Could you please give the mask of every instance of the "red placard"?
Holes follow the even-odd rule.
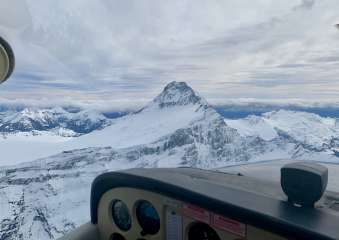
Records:
[[[246,225],[242,223],[216,214],[212,214],[212,220],[211,225],[215,227],[237,235],[242,237],[246,237]]]
[[[198,207],[194,205],[186,204],[184,204],[183,207],[182,212],[184,216],[191,218],[195,220],[209,224],[210,224],[210,212],[202,208]]]

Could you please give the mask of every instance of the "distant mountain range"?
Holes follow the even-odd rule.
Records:
[[[275,111],[281,110],[302,112],[313,113],[323,117],[339,118],[339,103],[324,104],[318,103],[308,104],[298,103],[282,104],[274,103],[250,102],[246,103],[236,102],[230,102],[229,104],[217,105],[215,108],[219,114],[226,118],[232,119],[236,119],[243,118],[253,115],[259,116],[265,113]]]
[[[94,130],[102,129],[110,123],[110,120],[101,113],[93,110],[88,111],[84,110],[75,113],[67,111],[59,106],[54,108],[45,109],[27,108],[20,111],[15,111],[11,110],[0,112],[0,131],[1,135],[20,133],[20,132],[29,133],[29,132],[37,134],[43,134],[43,132],[50,131],[58,135],[69,137],[72,136],[79,136],[90,132]]]
[[[0,240],[9,239],[54,239],[61,236],[75,227],[89,220],[89,194],[90,184],[94,177],[103,172],[135,167],[171,167],[186,166],[212,169],[240,163],[280,159],[302,159],[332,162],[339,162],[339,119],[321,117],[316,114],[282,110],[235,120],[224,118],[187,84],[182,82],[172,82],[151,102],[138,111],[116,119],[108,119],[100,113],[85,112],[70,113],[62,109],[36,110],[2,115],[0,122],[2,127],[3,138],[0,142],[0,151],[6,151],[5,147],[1,150],[2,145],[11,150],[6,157],[11,159],[11,153],[18,149],[18,138],[25,143],[25,156],[40,150],[36,139],[51,141],[41,149],[45,156],[38,160],[0,169]],[[53,132],[55,139],[47,138],[44,134]],[[54,134],[62,129],[73,134]]]

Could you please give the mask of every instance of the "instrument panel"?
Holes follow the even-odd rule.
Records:
[[[125,187],[119,187],[110,190],[103,194],[98,205],[98,227],[100,235],[100,239],[109,240],[122,240],[126,239],[145,240],[149,239],[154,240],[220,240],[232,240],[247,239],[252,240],[263,239],[280,240],[287,239],[277,235],[238,221],[214,213],[200,207],[158,194],[150,191]]]

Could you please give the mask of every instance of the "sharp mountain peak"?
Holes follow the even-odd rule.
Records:
[[[204,99],[200,96],[185,82],[179,82],[173,81],[166,85],[162,92],[151,102],[151,104],[155,104],[161,108],[166,107],[176,106],[193,105],[193,104],[208,105],[205,99]]]

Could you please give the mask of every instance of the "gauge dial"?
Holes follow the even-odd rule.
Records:
[[[114,200],[112,206],[112,214],[113,220],[116,226],[120,229],[124,231],[128,231],[131,227],[132,223],[130,214],[128,208],[126,204],[120,200]]]
[[[8,79],[12,73],[14,69],[15,63],[15,59],[13,51],[10,45],[0,36],[0,84]]]
[[[160,218],[158,213],[154,206],[150,203],[150,202],[142,200],[144,201],[139,201],[136,210],[136,215],[139,223],[142,229],[142,234],[145,235],[149,234],[153,235],[157,233],[160,229]]]

